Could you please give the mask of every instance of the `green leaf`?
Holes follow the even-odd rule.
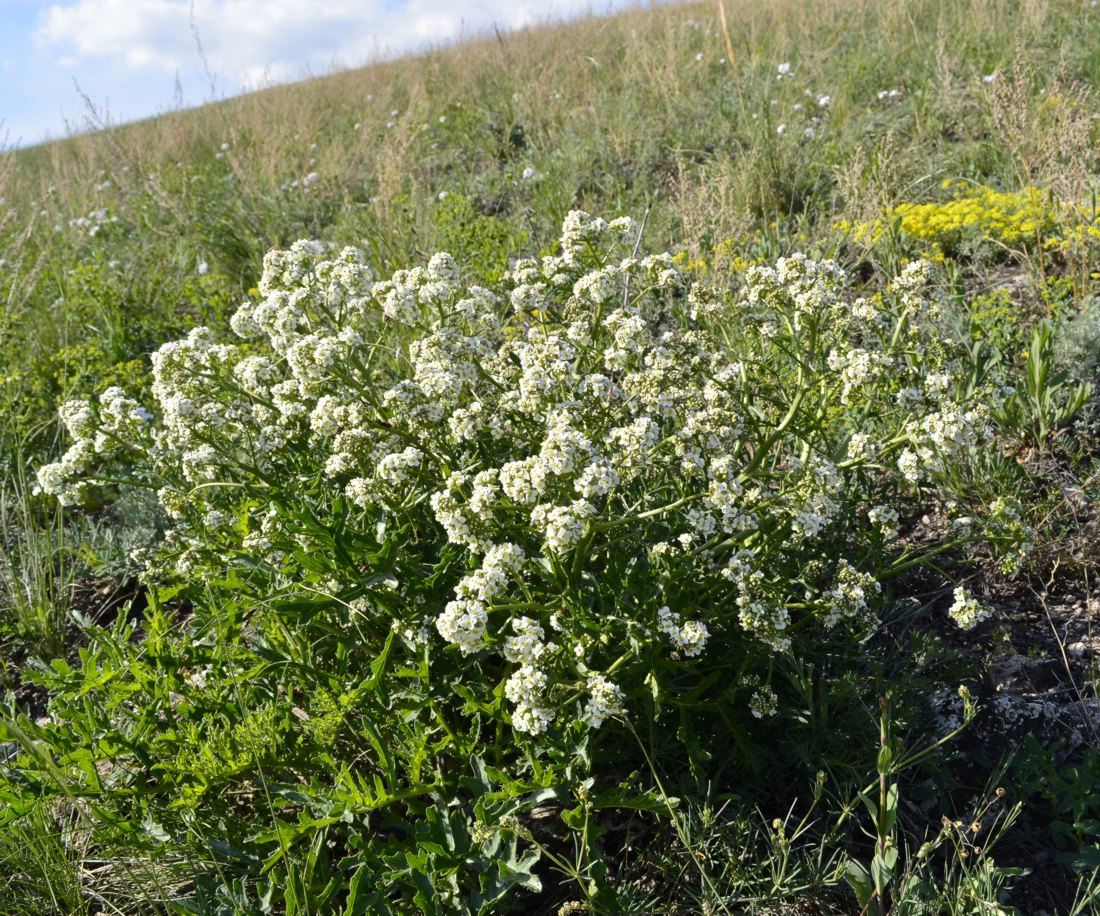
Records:
[[[898,800],[898,786],[896,782],[887,787],[886,809],[883,813],[883,820],[879,827],[881,835],[892,835],[897,818]]]
[[[871,898],[874,888],[870,875],[865,867],[854,860],[849,860],[845,865],[843,876],[845,880],[854,891],[858,905],[862,908],[866,907]]]
[[[367,864],[363,863],[354,872],[348,884],[348,893],[343,916],[365,916],[367,912],[368,900],[361,896],[364,884],[369,878],[373,877]]]
[[[883,897],[892,880],[898,857],[897,846],[887,846],[883,852],[874,856],[871,865],[871,872],[876,889],[880,897]]]
[[[859,797],[869,812],[873,822],[877,825],[879,821],[879,815],[878,806],[868,793],[861,793]]]

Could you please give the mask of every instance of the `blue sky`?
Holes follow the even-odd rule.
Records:
[[[154,114],[173,106],[178,82],[184,104],[199,104],[211,95],[191,27],[198,31],[220,97],[272,82],[290,80],[449,40],[496,25],[509,29],[584,12],[638,5],[638,0],[192,0],[144,0],[0,0],[0,140],[26,145],[85,126],[87,113],[81,92],[115,123]]]

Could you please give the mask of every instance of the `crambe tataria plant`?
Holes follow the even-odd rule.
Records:
[[[638,228],[628,217],[606,221],[576,210],[565,221],[557,255],[517,261],[500,290],[464,285],[460,266],[446,253],[380,281],[358,251],[302,242],[266,257],[259,301],[243,304],[232,319],[235,343],[201,327],[153,356],[153,404],[146,407],[118,389],[61,410],[73,442],[60,462],[40,469],[40,485],[69,504],[127,484],[153,488],[172,526],[150,560],[150,578],[185,581],[246,569],[273,594],[322,594],[335,624],[367,628],[379,644],[395,632],[409,657],[427,657],[433,676],[505,718],[516,732],[539,738],[557,729],[596,729],[631,712],[635,698],[671,670],[729,673],[765,686],[745,691],[741,708],[757,718],[783,701],[765,682],[775,653],[799,653],[802,640],[858,640],[875,627],[884,606],[884,582],[946,546],[904,538],[915,493],[934,490],[990,441],[995,391],[966,392],[945,343],[924,328],[929,264],[914,261],[873,298],[852,298],[837,264],[796,255],[748,271],[739,290],[688,285],[668,254],[635,257]],[[1022,528],[957,526],[946,547],[989,535],[1011,550],[1028,540]],[[952,614],[967,626],[979,616],[958,600]]]

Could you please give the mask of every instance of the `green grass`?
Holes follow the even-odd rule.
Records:
[[[1100,12],[1077,0],[824,0],[725,0],[545,26],[269,90],[0,156],[0,668],[8,694],[3,720],[31,726],[48,698],[34,680],[64,682],[70,713],[82,701],[80,650],[93,652],[110,676],[155,683],[155,664],[130,652],[152,621],[182,627],[188,608],[147,616],[128,551],[159,536],[156,514],[139,502],[63,511],[33,490],[34,470],[63,449],[57,405],[119,384],[147,398],[148,353],[200,323],[223,329],[238,302],[255,297],[264,253],[303,237],[360,247],[380,275],[450,250],[472,282],[497,283],[516,256],[551,252],[568,209],[644,218],[647,251],[672,250],[688,275],[735,284],[744,267],[796,252],[838,259],[869,291],[919,253],[937,260],[942,330],[972,345],[971,369],[1011,381],[1023,394],[1006,413],[974,490],[1019,494],[1040,537],[1030,564],[1015,580],[980,566],[992,587],[1018,596],[1024,584],[1086,595],[1095,578],[1100,425],[1094,389],[1100,369],[1100,239],[1087,231],[1097,223]],[[715,746],[688,760],[670,736],[646,736],[650,765],[637,776],[669,806],[655,814],[625,814],[602,825],[620,907],[629,912],[789,912],[802,903],[824,912],[860,912],[843,871],[853,860],[868,868],[888,834],[903,858],[894,889],[895,913],[977,912],[1003,892],[1018,909],[1086,913],[1098,897],[1097,757],[1035,747],[963,766],[950,748],[896,779],[903,812],[892,827],[857,799],[880,763],[880,726],[923,748],[928,693],[966,681],[981,691],[983,650],[906,618],[837,674],[843,689],[829,698],[813,665],[787,674],[801,688],[797,737],[765,729],[752,747]],[[85,802],[31,806],[2,829],[0,912],[157,912],[172,894],[190,897],[202,912],[253,912],[268,889],[263,880],[218,883],[224,850],[208,835],[202,861],[158,858],[153,840],[137,862],[122,835]],[[904,231],[896,207],[949,200],[942,182],[960,180],[1010,195],[1034,187],[1045,217],[1041,232],[1009,236],[956,224],[941,237]],[[580,856],[568,831],[545,827],[542,913],[575,899]],[[940,815],[966,822],[986,805],[1004,831],[997,853],[974,854],[972,840],[939,828]],[[319,846],[278,872],[305,888],[321,884],[328,854]],[[918,604],[934,602],[947,579],[928,569],[904,584]],[[260,713],[237,697],[244,728],[261,729]],[[888,721],[874,703],[889,688],[896,697]],[[1010,869],[1050,861],[1030,881]],[[99,622],[75,624],[70,608],[79,592],[81,613]],[[1077,687],[1095,699],[1096,665]],[[997,803],[993,775],[1001,773],[1008,798]],[[0,775],[0,801],[18,803]],[[274,815],[257,799],[256,825]],[[878,226],[873,242],[851,228]],[[96,589],[117,597],[97,608]]]

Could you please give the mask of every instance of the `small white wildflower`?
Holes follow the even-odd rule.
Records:
[[[910,450],[906,449],[901,454],[897,462],[897,466],[899,470],[906,479],[912,482],[918,482],[920,479],[920,465],[918,456]]]
[[[949,616],[961,629],[970,630],[979,623],[991,616],[992,612],[990,608],[980,604],[964,587],[960,586],[954,590],[954,601],[948,611]]]
[[[582,720],[589,728],[599,728],[607,718],[620,714],[623,710],[622,704],[625,697],[620,688],[602,675],[594,675],[587,679],[586,687],[589,694],[589,699],[585,706]]]
[[[881,585],[868,574],[860,572],[842,559],[832,588],[823,595],[830,601],[829,607],[823,619],[824,626],[831,628],[842,620],[852,620],[859,626],[868,624],[870,618],[868,599],[881,592]]]
[[[556,648],[553,643],[544,643],[545,634],[543,629],[537,622],[523,615],[511,623],[516,635],[507,637],[502,652],[508,661],[521,664],[534,665],[547,653]]]
[[[887,541],[897,538],[899,517],[896,510],[886,505],[877,505],[868,510],[868,520],[879,529]]]
[[[516,708],[513,713],[513,727],[518,731],[534,735],[543,733],[556,716],[552,710],[542,705],[547,692],[548,680],[546,674],[530,664],[524,664],[514,672],[505,683],[504,692],[507,699],[516,704]]]
[[[444,639],[458,646],[464,656],[479,650],[482,646],[487,624],[487,614],[483,605],[475,600],[460,599],[448,603],[443,612],[436,621],[436,628]]]
[[[849,458],[854,460],[866,457],[872,457],[877,451],[877,445],[869,434],[858,432],[852,435],[847,448],[847,454]]]
[[[775,715],[778,709],[778,699],[773,689],[768,685],[762,685],[754,691],[749,703],[749,709],[754,717],[760,719]]]
[[[658,617],[660,629],[668,636],[674,647],[688,657],[695,657],[701,654],[704,649],[710,634],[705,624],[697,620],[690,620],[681,625],[680,616],[665,606],[658,610]]]

